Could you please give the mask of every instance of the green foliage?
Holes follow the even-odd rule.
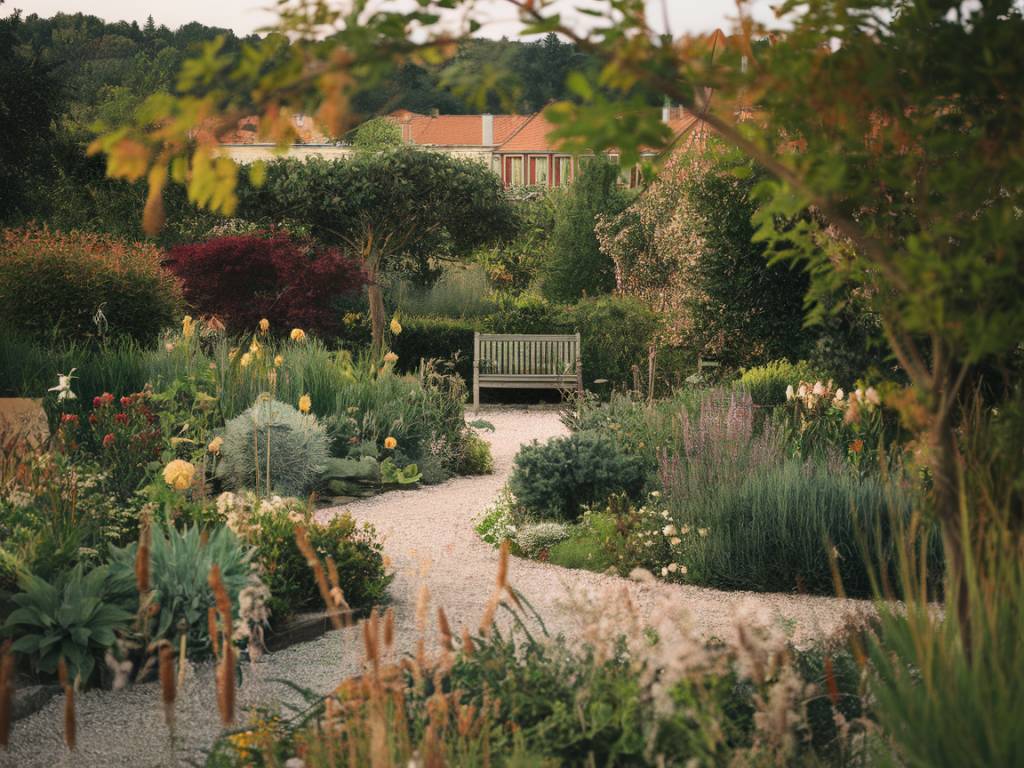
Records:
[[[402,127],[393,120],[383,117],[377,117],[360,124],[353,133],[352,144],[357,152],[375,152],[396,147],[402,145]]]
[[[603,504],[612,493],[623,492],[636,497],[641,491],[646,479],[646,472],[642,460],[626,453],[615,439],[597,432],[579,432],[566,437],[551,438],[545,445],[534,442],[521,448],[515,458],[513,472],[509,482],[510,490],[525,511],[540,517],[572,521],[578,518],[584,505]]]
[[[589,385],[596,379],[607,379],[609,387],[630,387],[633,383],[633,366],[639,366],[641,371],[646,371],[648,354],[662,325],[657,315],[637,300],[626,297],[597,297],[583,300],[565,310],[565,324],[581,334],[581,343],[585,384]]]
[[[326,461],[321,481],[332,494],[358,496],[371,495],[377,491],[381,482],[381,466],[375,457],[365,455],[360,457],[330,458]]]
[[[402,467],[398,467],[390,457],[380,463],[380,472],[381,482],[385,485],[413,485],[419,482],[423,478],[416,464],[412,463]]]
[[[399,356],[397,368],[411,373],[417,370],[422,360],[450,361],[454,370],[466,383],[472,380],[473,338],[479,324],[476,320],[459,318],[408,316],[403,315],[401,321],[403,329],[400,335],[391,337],[390,348]]]
[[[487,509],[473,528],[483,541],[496,547],[500,546],[504,541],[514,542],[517,527],[516,522],[516,501],[506,486],[502,488],[494,505]]]
[[[548,241],[554,222],[554,202],[558,197],[549,193],[536,196],[529,196],[514,202],[517,219],[517,226],[515,234],[493,245],[478,249],[474,254],[474,260],[484,268],[491,284],[500,290],[518,294],[530,288],[536,281],[543,263]]]
[[[269,500],[258,504],[242,525],[244,540],[256,549],[254,561],[261,565],[261,579],[271,591],[270,605],[275,622],[296,612],[323,609],[322,598],[305,557],[296,545],[295,528],[300,524],[305,527],[311,544],[321,559],[331,557],[337,565],[339,582],[347,603],[358,614],[363,614],[386,600],[391,576],[385,573],[381,546],[370,524],[358,525],[348,513],[336,515],[324,524],[314,520],[303,503],[296,500]]]
[[[0,632],[16,639],[10,650],[29,656],[33,669],[51,675],[56,673],[59,659],[63,658],[67,664],[70,679],[80,678],[83,685],[89,683],[97,658],[101,658],[116,642],[117,632],[128,630],[133,615],[112,601],[113,596],[108,581],[109,575],[107,566],[99,566],[86,573],[79,565],[52,584],[36,576],[26,575],[21,578],[21,592],[13,596],[13,602],[18,606],[8,617]]]
[[[604,512],[588,511],[565,539],[551,547],[548,553],[548,562],[566,568],[605,572],[617,565],[610,551],[609,542],[615,539],[618,533],[613,516]]]
[[[538,295],[530,293],[524,293],[519,295],[503,294],[499,295],[496,311],[485,320],[485,330],[494,333],[518,333],[522,334],[539,333],[556,333],[565,332],[565,327],[559,306],[550,302]]]
[[[123,242],[108,236],[50,232],[44,229],[6,230],[0,239],[0,323],[15,331],[42,340],[86,341],[114,337],[127,337],[151,343],[164,328],[175,320],[180,304],[180,290],[175,280],[160,264],[161,253],[150,245]]]
[[[183,633],[188,636],[188,653],[200,657],[211,650],[207,610],[216,604],[208,579],[212,565],[217,565],[232,605],[237,609],[239,592],[257,581],[252,562],[255,551],[243,544],[225,525],[203,530],[195,524],[180,531],[169,526],[164,530],[151,530],[150,557],[150,578],[152,604],[160,606],[149,632],[149,638],[174,640]],[[111,548],[110,577],[122,590],[124,596],[139,600],[135,588],[135,564],[139,544],[135,543],[122,548]]]
[[[611,259],[600,250],[594,230],[595,219],[601,214],[613,214],[625,207],[626,199],[617,186],[619,170],[617,165],[598,157],[585,161],[579,175],[555,202],[554,223],[548,244],[549,252],[542,269],[541,284],[545,297],[555,301],[573,302],[586,295],[593,296],[610,292],[615,286],[614,266]]]
[[[465,475],[481,475],[494,473],[494,462],[489,443],[484,440],[474,432],[467,430],[464,436],[461,455],[457,469],[458,474]]]
[[[785,404],[787,387],[797,388],[801,382],[815,381],[817,377],[809,364],[805,361],[800,361],[794,364],[785,359],[781,359],[743,370],[736,384],[749,393],[755,405],[762,406],[775,406]]]
[[[314,415],[301,413],[291,406],[268,397],[260,397],[249,409],[226,423],[220,461],[216,473],[237,489],[269,488],[286,495],[301,495],[312,489],[319,480],[329,454],[327,433]]]

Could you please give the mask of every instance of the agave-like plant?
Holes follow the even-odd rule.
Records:
[[[183,621],[187,634],[190,653],[201,655],[211,648],[208,627],[208,609],[215,606],[214,596],[208,582],[211,567],[216,563],[233,606],[237,606],[238,596],[242,589],[257,582],[252,561],[255,551],[248,547],[225,525],[208,529],[205,544],[199,525],[179,531],[169,526],[164,533],[153,530],[150,553],[150,580],[153,603],[160,607],[150,634],[151,639],[176,639]],[[123,548],[112,548],[111,575],[120,584],[133,584],[138,543],[134,543]]]
[[[61,657],[65,660],[71,678],[79,678],[82,684],[88,683],[94,671],[96,658],[101,657],[114,645],[119,631],[128,629],[134,615],[114,602],[107,566],[99,566],[86,573],[81,564],[65,575],[61,582],[52,584],[33,574],[23,574],[20,579],[21,592],[12,598],[17,607],[8,617],[0,634],[16,638],[10,650],[27,655],[34,669],[49,674],[55,674]]]

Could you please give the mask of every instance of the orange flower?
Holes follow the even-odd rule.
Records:
[[[392,450],[397,447],[397,440],[392,436],[387,436],[384,441],[384,447],[389,450]]]
[[[853,441],[850,446],[850,450],[855,454],[859,454],[863,451],[864,445],[864,441],[858,438]]]

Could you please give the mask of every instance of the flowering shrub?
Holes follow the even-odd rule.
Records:
[[[62,233],[40,228],[5,230],[0,237],[0,324],[37,338],[51,339],[57,336],[66,341],[80,341],[111,336],[130,336],[142,342],[152,342],[176,316],[180,302],[180,290],[177,280],[161,266],[162,253],[150,244],[125,242],[110,236],[75,232]]]
[[[331,558],[337,568],[339,582],[345,601],[354,612],[363,613],[386,600],[391,575],[385,572],[381,543],[377,540],[374,528],[370,524],[358,525],[349,514],[340,514],[324,524],[315,520],[308,505],[298,499],[273,496],[259,501],[251,494],[225,493],[218,497],[217,508],[227,519],[227,525],[256,550],[255,558],[261,578],[271,592],[269,604],[273,617],[279,620],[297,611],[323,609],[323,601],[306,558],[296,544],[296,526],[303,526],[313,547],[321,559]]]
[[[337,305],[338,298],[363,288],[365,277],[358,263],[345,257],[336,249],[319,249],[308,243],[282,234],[229,236],[177,247],[168,252],[169,267],[181,278],[186,299],[197,312],[220,316],[230,332],[244,332],[256,327],[261,320],[267,319],[272,333],[284,333],[293,328],[311,330],[322,336],[336,335],[341,329],[341,317]]]

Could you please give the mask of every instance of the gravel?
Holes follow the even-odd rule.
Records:
[[[482,414],[496,429],[481,434],[491,445],[495,461],[494,475],[453,479],[441,485],[407,491],[396,491],[317,513],[324,519],[345,509],[376,527],[396,575],[390,591],[394,608],[397,652],[412,651],[417,638],[416,603],[423,584],[430,591],[432,606],[443,605],[457,637],[463,625],[475,630],[493,588],[499,555],[475,535],[472,523],[492,504],[511,471],[513,457],[521,444],[566,432],[555,409],[490,410]],[[63,699],[59,696],[35,714],[15,724],[10,751],[0,754],[0,765],[27,768],[61,766],[166,766],[198,761],[220,733],[212,666],[204,664],[191,668],[177,704],[177,722],[173,739],[164,724],[159,691],[152,683],[120,691],[94,690],[78,695],[78,745],[72,754],[62,742]],[[581,630],[576,612],[566,609],[567,597],[598,593],[611,587],[626,591],[645,620],[668,601],[685,609],[696,629],[706,636],[725,636],[740,609],[754,606],[791,626],[796,642],[834,631],[850,613],[863,610],[865,604],[835,598],[719,591],[691,586],[639,582],[515,558],[510,567],[510,582],[526,596],[544,618],[549,631],[577,638]],[[320,694],[330,691],[339,680],[360,670],[363,643],[358,628],[348,628],[278,652],[246,670],[238,696],[240,707],[298,705],[303,698],[281,680]]]

